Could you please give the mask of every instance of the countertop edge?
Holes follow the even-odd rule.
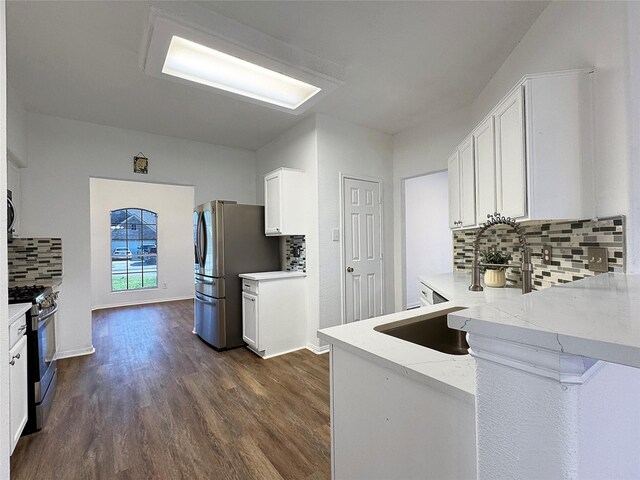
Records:
[[[32,303],[22,303],[18,304],[12,304],[8,305],[9,314],[8,319],[8,325],[12,324],[17,320],[32,307]]]
[[[625,284],[631,280],[620,280],[619,275],[629,276],[625,274],[610,274],[599,278],[595,276],[584,279],[579,283],[575,282],[529,294],[534,296],[521,300],[517,303],[493,303],[482,306],[482,311],[465,310],[451,313],[448,318],[449,326],[469,333],[527,345],[567,354],[587,357],[637,368],[640,368],[640,345],[630,343],[614,337],[610,339],[589,338],[592,333],[588,330],[594,321],[585,321],[583,331],[574,330],[571,323],[562,332],[562,326],[556,329],[551,328],[542,320],[543,310],[541,314],[532,309],[551,301],[557,301],[561,292],[579,299],[603,291],[602,282],[609,280],[612,284],[609,288],[617,294],[616,288],[621,282]],[[526,311],[524,305],[530,307]],[[627,315],[630,307],[626,307]]]
[[[431,362],[427,361],[403,365],[367,350],[324,333],[318,332],[318,337],[330,344],[347,351],[406,377],[411,380],[416,381],[422,384],[436,389],[443,393],[453,396],[462,401],[471,405],[475,405],[475,393],[438,379],[416,370],[414,367],[421,365],[432,363],[455,363],[454,359],[445,359]]]
[[[261,281],[276,280],[292,278],[302,278],[307,276],[306,272],[288,272],[279,271],[275,272],[267,272],[245,273],[239,274],[238,276],[245,279],[257,281]],[[272,276],[268,275],[271,274]]]

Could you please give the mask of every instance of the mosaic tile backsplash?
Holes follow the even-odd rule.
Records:
[[[62,242],[61,238],[15,238],[8,242],[8,269],[9,283],[22,282],[36,282],[39,280],[50,280],[62,277],[63,262],[62,257]]]
[[[523,222],[522,225],[530,248],[533,267],[533,289],[538,290],[558,284],[580,279],[597,274],[588,269],[588,260],[587,251],[589,247],[607,247],[609,272],[621,273],[625,271],[625,216],[617,216],[604,219],[549,222]],[[480,243],[480,252],[490,247],[506,253],[512,253],[512,264],[521,264],[521,256],[517,239],[509,227],[495,226],[485,232]],[[453,231],[454,271],[470,271],[473,257],[473,243],[478,229]],[[521,273],[519,268],[511,268],[506,271],[507,280],[510,284],[521,285]],[[550,266],[542,263],[542,245],[551,245],[553,249]]]
[[[283,266],[283,270],[288,271],[293,271],[306,272],[306,250],[305,235],[294,235],[285,237],[284,253],[283,258],[284,265]]]

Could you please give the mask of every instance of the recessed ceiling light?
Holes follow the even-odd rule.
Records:
[[[177,77],[291,109],[295,109],[318,93],[321,89],[312,85],[241,59],[177,36],[173,36],[167,53],[162,72]]]
[[[159,2],[151,7],[140,51],[140,67],[146,74],[211,91],[212,86],[221,94],[296,115],[304,113],[345,82],[346,68],[263,33],[191,2]]]

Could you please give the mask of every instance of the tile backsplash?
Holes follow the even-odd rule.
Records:
[[[522,222],[522,226],[530,248],[533,267],[533,290],[539,290],[560,283],[564,283],[595,275],[588,267],[587,251],[589,247],[607,247],[609,272],[625,272],[625,220],[624,215],[602,219],[571,221],[550,221]],[[480,243],[480,252],[490,248],[513,255],[512,263],[517,264],[521,262],[518,239],[510,228],[505,226],[494,226],[485,232]],[[473,257],[473,244],[478,228],[453,232],[454,271],[470,271]],[[507,280],[512,284],[521,285],[520,268],[511,268],[506,271]],[[553,246],[551,265],[542,264],[542,245],[549,245]]]
[[[304,235],[294,235],[285,237],[283,257],[283,270],[288,271],[295,271],[306,272],[306,244]]]
[[[50,280],[62,277],[63,262],[62,259],[62,242],[61,238],[15,238],[8,242],[8,268],[9,284],[20,282],[36,282],[40,280]]]

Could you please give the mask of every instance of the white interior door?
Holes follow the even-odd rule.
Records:
[[[343,220],[345,269],[344,274],[345,322],[352,322],[377,316],[383,314],[382,299],[382,250],[381,203],[380,186],[378,182],[361,180],[344,177],[343,182]]]

